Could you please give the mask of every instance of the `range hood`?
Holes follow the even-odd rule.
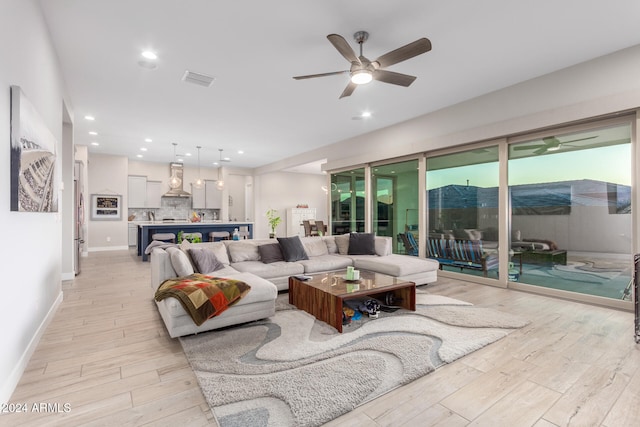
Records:
[[[187,192],[183,189],[183,164],[181,163],[172,162],[170,165],[170,186],[170,190],[161,197],[178,197],[182,198],[187,197],[191,197],[191,194]],[[173,186],[171,185],[172,179],[175,176],[177,179]]]

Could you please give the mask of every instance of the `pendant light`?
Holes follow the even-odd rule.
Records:
[[[224,186],[224,181],[221,179],[220,172],[221,167],[222,163],[222,153],[223,149],[219,149],[219,153],[220,159],[218,169],[218,179],[216,182],[216,188],[219,190],[223,190]]]
[[[172,168],[172,174],[169,180],[169,185],[171,189],[176,189],[180,187],[182,183],[182,182],[181,178],[177,175],[177,170],[174,168]],[[176,161],[176,149],[177,143],[171,143],[174,147],[174,164]]]
[[[201,146],[197,146],[198,154],[198,177],[196,180],[193,185],[195,189],[200,189],[204,187],[204,180],[202,179],[200,163],[200,152]]]

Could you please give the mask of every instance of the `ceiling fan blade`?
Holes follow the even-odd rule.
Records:
[[[339,99],[350,96],[354,91],[358,85],[350,81],[340,96]]]
[[[415,76],[384,70],[377,69],[379,70],[374,71],[372,75],[373,79],[379,81],[386,83],[398,85],[406,87],[410,86],[416,78]]]
[[[549,147],[545,146],[539,148],[532,153],[537,155],[539,154],[543,154],[549,151]]]
[[[580,141],[592,139],[597,138],[597,136],[593,136],[589,137],[582,138],[566,141],[562,141],[561,143],[563,144]]]
[[[330,72],[317,74],[299,76],[295,76],[292,78],[298,80],[305,79],[321,77],[336,75],[342,74],[349,73],[348,69],[343,71]]]
[[[522,145],[516,146],[512,148],[516,151],[521,150],[527,150],[544,148],[548,148],[548,145],[544,144],[542,145],[525,145],[527,146]]]
[[[341,55],[351,63],[360,63],[360,61],[355,53],[351,47],[345,39],[341,36],[337,34],[329,34],[327,37],[334,47],[338,50]]]
[[[432,48],[431,42],[426,38],[422,38],[413,42],[380,56],[375,62],[379,62],[381,69],[409,59],[421,54],[425,53],[431,50]]]

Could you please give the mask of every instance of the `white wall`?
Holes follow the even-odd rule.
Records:
[[[626,110],[636,109],[640,104],[640,44],[633,47],[503,89],[379,130],[348,139],[277,162],[256,169],[256,174],[268,173],[320,159],[327,159],[325,170],[340,169],[371,162],[505,136]]]
[[[294,207],[299,204],[307,204],[311,208],[317,208],[317,219],[324,220],[328,224],[327,203],[327,196],[321,187],[326,184],[326,176],[319,175],[279,172],[274,172],[254,177],[255,205],[255,221],[254,238],[268,238],[269,230],[266,214],[268,209],[276,209],[283,221],[276,230],[276,236],[286,236],[286,209]]]
[[[10,159],[9,154],[10,116],[10,85],[18,85],[36,109],[58,142],[56,168],[62,168],[61,152],[64,86],[58,63],[39,6],[35,0],[2,0],[0,4],[0,99],[0,133],[3,137],[5,149],[0,150],[0,169],[5,176],[0,181],[0,221],[3,225],[3,241],[5,245],[2,256],[3,276],[3,291],[0,300],[0,323],[4,326],[0,339],[0,402],[7,402],[17,383],[41,334],[62,298],[61,287],[61,213],[22,213],[10,211],[9,184]]]
[[[121,195],[123,204],[120,219],[116,221],[92,220],[90,214],[87,218],[88,226],[88,235],[86,239],[90,251],[128,249],[127,197],[128,191],[127,183],[128,169],[128,159],[123,156],[114,156],[89,153],[88,162],[88,185],[89,193],[85,199],[91,212],[91,194]]]

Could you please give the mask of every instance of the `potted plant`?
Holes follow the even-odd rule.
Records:
[[[269,234],[269,238],[275,238],[275,232],[277,227],[281,222],[282,221],[280,216],[279,215],[277,210],[273,209],[269,209],[266,213],[266,214],[269,224],[271,231]]]

